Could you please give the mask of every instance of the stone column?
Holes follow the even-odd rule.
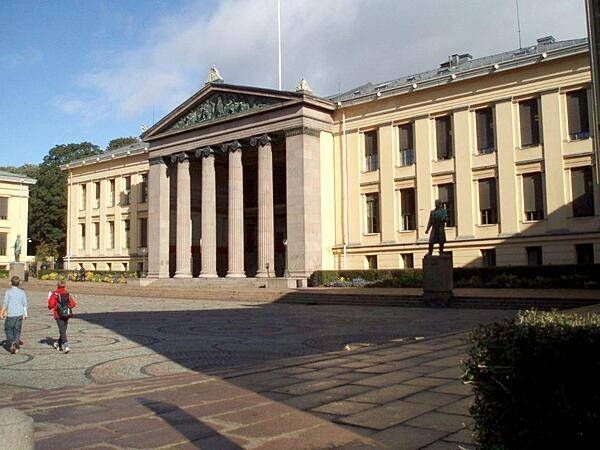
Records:
[[[272,147],[270,137],[266,134],[258,138],[251,138],[251,146],[258,146],[258,258],[258,268],[256,277],[267,277],[274,276],[274,216]]]
[[[170,184],[167,174],[167,166],[161,156],[157,158],[150,158],[149,163],[148,188],[148,237],[148,278],[169,278],[169,207]],[[115,234],[119,222],[115,222]]]
[[[286,144],[286,197],[288,268],[291,277],[308,277],[313,271],[322,269],[322,234],[321,211],[320,131],[306,127],[300,127],[293,129],[285,130]]]
[[[172,156],[172,162],[177,164],[177,215],[176,238],[176,267],[175,278],[189,278],[192,276],[191,271],[191,206],[190,163],[188,156],[184,153],[180,153]]]
[[[214,149],[208,147],[196,150],[196,157],[202,158],[202,191],[201,232],[201,270],[200,277],[209,278],[217,278],[216,261],[216,196],[215,165]]]
[[[227,277],[245,277],[244,266],[244,216],[243,193],[243,180],[242,149],[240,143],[235,141],[226,145],[229,155],[229,178],[228,201],[228,268]]]

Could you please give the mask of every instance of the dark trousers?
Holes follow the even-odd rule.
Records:
[[[56,319],[56,322],[59,330],[60,336],[58,342],[61,347],[68,345],[67,330],[68,322],[68,318],[64,319],[62,318],[58,318],[60,319]]]
[[[6,317],[4,327],[7,340],[7,345],[10,347],[14,343],[18,348],[20,339],[22,324],[23,319],[21,315],[17,317]]]

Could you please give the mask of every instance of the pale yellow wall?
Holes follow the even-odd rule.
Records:
[[[570,168],[593,164],[591,139],[569,142],[567,124],[565,92],[589,87],[590,77],[587,55],[579,54],[535,65],[437,87],[341,107],[333,116],[339,131],[334,138],[335,160],[338,166],[335,199],[340,202],[344,167],[341,118],[345,114],[345,132],[348,144],[348,189],[349,239],[347,268],[366,268],[366,255],[378,255],[378,268],[402,267],[401,253],[412,253],[417,268],[427,248],[426,223],[440,184],[452,182],[455,190],[456,226],[447,229],[447,250],[452,251],[455,266],[481,265],[481,249],[496,248],[497,265],[526,264],[525,247],[542,245],[544,264],[575,263],[574,245],[578,243],[594,243],[597,256],[600,252],[598,192],[595,192],[596,217],[572,218]],[[545,218],[541,221],[526,222],[523,211],[522,174],[540,170],[544,181]],[[541,129],[539,147],[520,148],[518,102],[528,98],[538,98]],[[490,177],[497,179],[499,224],[481,225],[480,218],[477,180]],[[475,110],[489,106],[493,110],[496,153],[477,155]],[[435,117],[447,114],[452,115],[454,159],[436,161]],[[399,167],[397,125],[414,122],[415,166]],[[401,231],[399,189],[416,187],[417,231]],[[365,193],[378,192],[380,197],[381,231],[376,234],[366,234]],[[378,130],[379,170],[364,172],[364,131]],[[343,239],[331,250],[337,255],[336,264],[341,269]],[[340,232],[345,219],[338,215],[346,209],[344,205],[336,207],[336,223]]]
[[[68,189],[69,207],[67,241],[67,255],[65,262],[72,269],[77,269],[81,263],[87,269],[92,270],[95,264],[97,270],[123,270],[126,263],[128,270],[136,270],[143,257],[142,249],[139,245],[138,218],[147,217],[148,202],[140,203],[140,184],[143,176],[149,169],[146,151],[137,154],[127,155],[107,161],[92,162],[74,167],[68,168]],[[121,203],[122,194],[125,187],[126,176],[131,176],[130,204],[126,205]],[[130,247],[126,249],[123,222],[126,218],[130,220]],[[114,221],[114,248],[108,248],[108,221]],[[86,223],[85,247],[80,249],[80,234],[78,224]],[[109,205],[110,180],[115,180],[115,199],[113,207]],[[94,223],[99,223],[99,248],[93,248]],[[95,184],[100,181],[100,199],[99,208],[94,208]],[[86,185],[86,196],[85,209],[80,209],[81,185]]]
[[[321,265],[324,270],[331,270],[335,268],[334,256],[330,249],[336,244],[336,236],[335,217],[336,211],[334,195],[320,195],[321,208],[322,260]],[[333,138],[332,133],[320,132],[320,148],[321,186],[321,191],[331,193],[335,192],[335,168]]]
[[[31,261],[32,257],[27,255],[27,246],[29,187],[33,180],[27,182],[11,181],[6,181],[0,180],[0,196],[8,198],[7,220],[0,220],[0,233],[6,233],[6,244],[7,248],[0,255],[0,268],[4,268],[8,269],[8,264],[14,260],[14,243],[17,237],[20,233],[22,245],[20,259],[22,261]]]

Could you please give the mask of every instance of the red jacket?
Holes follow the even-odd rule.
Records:
[[[59,317],[57,309],[58,303],[58,294],[67,293],[66,288],[58,288],[53,292],[48,299],[48,309],[53,310],[53,315],[54,319],[58,319]],[[76,303],[72,295],[69,294],[69,308],[76,308]]]

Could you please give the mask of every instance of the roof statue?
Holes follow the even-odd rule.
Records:
[[[306,80],[307,79],[302,78],[296,87],[296,91],[299,92],[304,92],[312,94],[312,89]]]
[[[219,72],[217,68],[213,65],[209,70],[206,83],[221,83],[224,81]]]

